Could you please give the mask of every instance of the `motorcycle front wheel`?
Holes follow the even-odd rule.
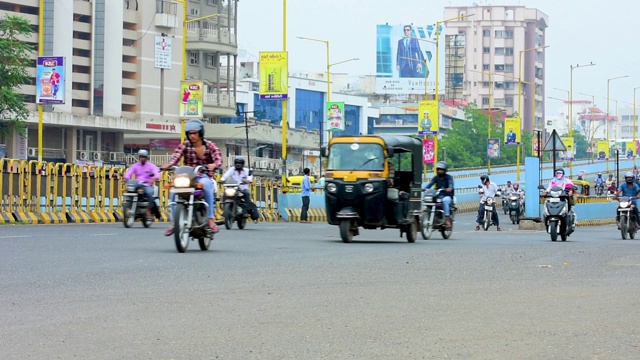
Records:
[[[433,231],[431,224],[430,219],[431,214],[428,212],[424,212],[422,220],[421,233],[424,240],[428,240],[430,237]]]
[[[492,215],[491,212],[487,211],[485,211],[485,214],[483,222],[482,227],[484,231],[487,231],[490,226],[491,216]]]
[[[224,205],[224,219],[225,227],[228,231],[232,228],[233,220],[233,210],[232,212],[233,207],[232,204],[228,203]]]
[[[549,223],[551,240],[554,242],[557,241],[558,234],[557,229],[557,221],[552,221]]]
[[[123,206],[123,224],[125,228],[129,228],[133,226],[135,222],[135,214],[132,213],[132,202],[130,201],[126,201]]]
[[[627,223],[627,216],[625,215],[621,215],[620,218],[620,230],[623,241],[627,239],[628,228]]]
[[[175,206],[174,221],[174,237],[176,248],[180,253],[184,253],[187,249],[189,243],[190,237],[189,230],[186,226],[187,220],[187,212],[184,206],[180,204]]]

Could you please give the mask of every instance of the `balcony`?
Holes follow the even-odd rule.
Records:
[[[205,93],[203,101],[205,115],[210,115],[227,117],[231,117],[236,116],[235,113],[236,109],[235,98],[225,92],[222,92],[218,94]]]
[[[187,50],[202,50],[208,52],[214,52],[227,53],[237,55],[237,40],[236,35],[231,33],[226,29],[215,30],[213,29],[195,29],[187,31]]]

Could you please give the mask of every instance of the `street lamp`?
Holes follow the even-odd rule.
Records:
[[[486,75],[488,75],[489,79],[488,102],[489,119],[488,124],[488,138],[491,138],[491,133],[492,113],[492,86],[493,88],[492,79],[492,73],[483,71],[473,70],[469,69],[469,71],[474,72],[480,73]],[[487,171],[489,175],[491,172],[491,160],[487,152]]]
[[[436,34],[435,46],[436,48],[436,64],[435,87],[436,115],[439,123],[440,118],[439,103],[439,58],[439,52],[440,25],[450,21],[459,20],[470,17],[476,14],[466,14],[436,22],[435,30]],[[435,136],[434,141],[434,159],[438,159],[438,136]],[[436,166],[434,166],[434,175],[437,174]],[[491,99],[491,95],[489,98]],[[490,166],[490,159],[489,164]],[[488,101],[491,102],[491,100]]]
[[[592,62],[588,64],[584,64],[570,65],[570,80],[569,103],[569,137],[573,137],[573,110],[572,106],[573,102],[573,69],[583,67],[588,67],[597,65]],[[574,162],[570,161],[570,176],[572,176],[573,167],[573,163]],[[607,165],[608,167],[608,162]]]
[[[589,140],[589,146],[592,147],[592,153],[591,157],[593,158],[593,154],[596,152],[593,145],[594,145],[593,140],[597,131],[599,127],[600,126],[596,126],[594,130],[593,126],[593,122],[595,118],[594,107],[595,109],[595,96],[593,95],[583,93],[579,93],[579,94],[593,98],[592,99],[592,101],[590,109],[590,115],[589,132],[590,135]],[[585,135],[587,135],[586,132]]]
[[[635,150],[637,150],[636,124],[636,90],[640,88],[640,87],[635,87],[633,90],[633,138],[634,146],[636,149],[634,149],[634,158],[633,156],[634,164],[634,168],[636,165],[636,159],[637,155]]]
[[[611,81],[624,78],[629,77],[629,75],[622,75],[624,76],[620,76],[612,78],[607,79],[607,108],[605,120],[606,126],[606,137],[608,145],[609,150],[610,152],[610,138],[609,140],[610,135],[609,130],[610,126],[609,125],[610,97],[610,83]],[[606,169],[608,173],[609,170],[609,161],[607,157],[607,164]]]

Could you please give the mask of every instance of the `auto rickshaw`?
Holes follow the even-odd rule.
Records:
[[[325,202],[328,224],[339,226],[342,240],[346,243],[352,242],[353,236],[359,235],[359,227],[366,229],[375,229],[396,228],[400,230],[400,238],[405,234],[407,241],[411,243],[415,242],[420,222],[421,211],[422,143],[419,139],[408,136],[369,136],[344,136],[331,138],[328,149],[323,151],[328,158],[325,183]]]
[[[583,180],[571,180],[574,185],[576,188],[576,193],[580,195],[581,196],[589,196],[590,189],[590,185],[589,181]]]

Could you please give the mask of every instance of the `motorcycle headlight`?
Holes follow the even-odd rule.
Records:
[[[235,197],[236,193],[236,190],[232,188],[226,188],[224,192],[225,196],[228,197]]]
[[[127,192],[135,192],[135,187],[133,186],[128,186],[127,188]]]
[[[333,183],[328,183],[326,186],[326,190],[332,193],[335,193],[337,190],[337,186]]]
[[[374,185],[370,183],[368,183],[364,185],[364,191],[368,193],[372,192],[374,189]]]
[[[625,201],[626,202],[620,202],[619,205],[620,207],[625,208],[629,206],[629,202]]]
[[[429,196],[425,196],[424,198],[424,202],[433,202],[433,197]]]
[[[190,183],[190,179],[187,177],[177,177],[173,179],[173,181],[174,187],[179,188],[185,188],[189,187]]]
[[[486,203],[487,205],[491,205],[493,203],[493,199],[491,198],[487,198]]]

